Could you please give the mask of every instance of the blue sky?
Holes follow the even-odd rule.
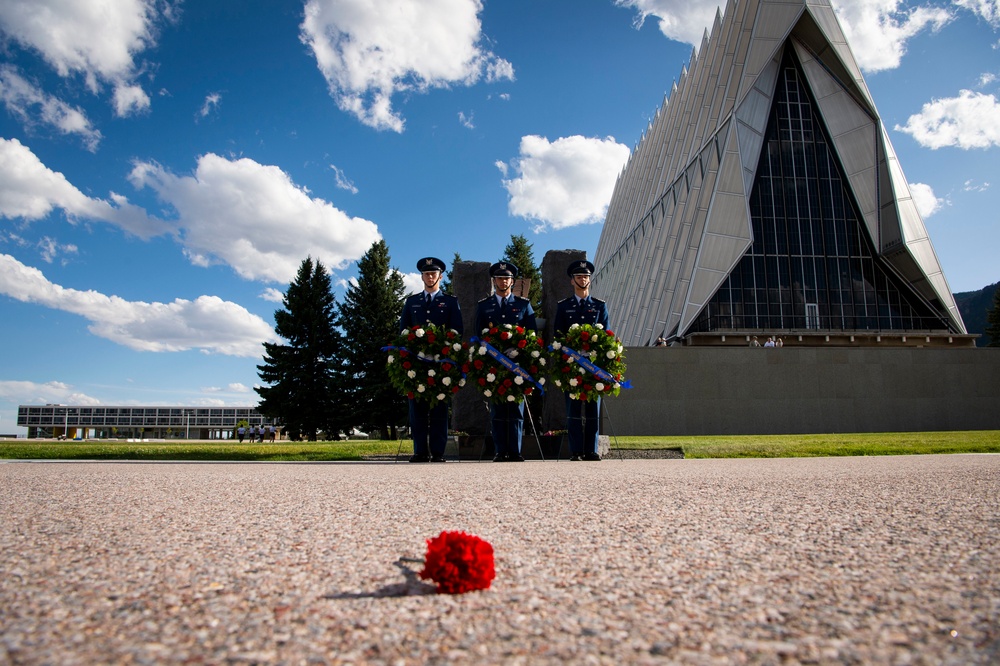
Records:
[[[340,297],[361,256],[378,237],[386,239],[394,264],[416,288],[416,260],[424,255],[496,262],[512,234],[526,234],[539,261],[548,249],[580,249],[594,255],[616,176],[719,7],[702,0],[309,0],[299,1],[1,0],[0,9],[0,305],[4,333],[0,367],[0,433],[14,433],[18,403],[253,405],[262,341],[273,338],[273,313],[302,259],[309,254],[330,267]],[[953,292],[975,290],[1000,279],[995,257],[1000,231],[1000,1],[838,0],[834,3],[922,213]]]

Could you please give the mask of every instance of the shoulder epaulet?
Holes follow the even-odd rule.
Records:
[[[591,301],[597,303],[604,304],[607,302],[606,301],[593,297],[591,297]]]
[[[568,302],[575,299],[571,296],[558,301],[557,305],[558,304],[560,304]]]
[[[494,298],[492,295],[479,300],[477,303],[484,303]]]

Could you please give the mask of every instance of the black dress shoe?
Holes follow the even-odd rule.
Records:
[[[430,461],[430,462],[435,463],[445,463],[446,459],[442,456],[433,456]]]
[[[581,456],[577,455],[574,455],[569,458],[570,461],[580,461],[582,460]]]
[[[588,453],[583,455],[583,461],[599,461],[603,458],[597,453]]]
[[[509,456],[508,461],[513,462],[524,462],[525,458],[517,453],[517,455]]]
[[[430,459],[427,455],[423,455],[415,454],[409,458],[409,463],[425,463],[430,461]]]
[[[506,462],[509,460],[507,456],[505,454],[501,454],[497,453],[493,459],[493,462]]]

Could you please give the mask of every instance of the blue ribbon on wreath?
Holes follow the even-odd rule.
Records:
[[[497,361],[501,365],[509,371],[532,383],[544,394],[545,391],[542,385],[535,381],[531,374],[514,362],[502,352],[480,338],[472,337],[469,344],[482,344],[486,349],[487,353]]]
[[[447,363],[455,366],[461,369],[461,363],[454,359],[447,357],[440,359],[436,359],[420,355],[410,351],[405,347],[401,347],[389,345],[381,348],[381,351],[403,351],[415,358],[424,362],[442,364]],[[466,373],[461,373],[464,378]]]
[[[565,354],[586,370],[599,379],[606,382],[615,383],[619,383],[621,388],[628,389],[632,388],[629,381],[617,382],[614,377],[591,362],[588,357],[566,346],[562,346],[559,350],[549,345],[548,349]]]

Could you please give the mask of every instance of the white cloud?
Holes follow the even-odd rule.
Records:
[[[38,241],[37,245],[40,251],[42,259],[47,263],[52,263],[56,257],[62,254],[78,254],[78,247],[73,244],[60,244],[53,238],[46,236]]]
[[[263,290],[259,296],[262,299],[266,301],[279,303],[283,302],[284,294],[283,292],[272,287],[268,287]]]
[[[352,181],[348,179],[343,171],[335,165],[331,164],[330,167],[334,172],[335,178],[335,185],[339,188],[350,192],[356,195],[359,191]]]
[[[22,218],[28,221],[37,220],[49,215],[55,208],[63,210],[71,222],[78,218],[106,221],[142,238],[148,238],[170,232],[172,228],[161,220],[151,218],[141,209],[129,203],[125,197],[111,192],[109,201],[87,197],[71,184],[62,174],[48,169],[31,150],[16,139],[0,139],[0,217],[13,218]]]
[[[906,42],[925,29],[939,30],[953,18],[952,13],[945,9],[929,6],[910,8],[901,0],[835,0],[833,4],[848,41],[860,67],[867,73],[897,68],[906,50]]]
[[[20,404],[50,404],[97,405],[101,404],[100,400],[75,390],[71,385],[56,381],[41,383],[30,381],[6,380],[0,380],[0,399]]]
[[[424,285],[420,273],[404,273],[396,271],[403,278],[404,294],[408,295],[417,293],[424,290]]]
[[[616,180],[630,153],[630,149],[612,138],[602,139],[573,136],[559,139],[551,143],[544,137],[530,135],[522,137],[519,157],[510,163],[516,177],[502,180],[509,195],[508,210],[510,214],[536,221],[536,232],[548,228],[558,229],[602,221],[611,198]],[[506,176],[506,164],[501,170]]]
[[[474,129],[475,127],[473,119],[473,114],[466,116],[464,112],[460,111],[458,113],[458,118],[461,125],[469,129]]]
[[[994,96],[961,89],[958,97],[934,100],[923,105],[920,113],[910,116],[904,126],[896,125],[895,129],[909,134],[921,145],[934,149],[950,146],[966,149],[1000,146],[1000,105]]]
[[[617,6],[634,9],[637,13],[634,22],[636,28],[641,27],[646,19],[651,16],[657,19],[660,30],[667,38],[696,46],[700,45],[705,30],[711,28],[720,4],[717,0],[614,0]]]
[[[87,149],[92,152],[96,151],[102,136],[100,131],[95,129],[82,110],[74,107],[46,93],[20,75],[15,67],[3,64],[0,68],[0,99],[11,114],[18,118],[24,125],[30,128],[39,123],[52,126],[62,134],[71,135],[79,135]]]
[[[983,192],[990,188],[990,182],[977,182],[971,179],[965,181],[963,185],[963,190],[969,192]]]
[[[209,114],[218,109],[221,101],[221,94],[217,93],[212,93],[207,95],[201,108],[198,114],[201,117],[207,117]]]
[[[1000,28],[1000,0],[952,0],[955,5],[971,11],[981,18],[985,20],[994,28]]]
[[[978,83],[979,87],[984,87],[991,84],[998,79],[995,74],[987,72],[980,75]]]
[[[127,301],[116,296],[108,296],[92,290],[82,291],[62,287],[49,281],[41,271],[23,264],[9,255],[0,254],[0,292],[19,301],[38,304],[84,317],[90,321],[88,328],[94,335],[139,351],[183,351],[195,349],[208,353],[247,357],[260,357],[263,353],[262,342],[276,340],[274,331],[264,320],[237,304],[212,296],[201,296],[194,300],[176,299],[170,303]]]
[[[322,261],[328,268],[338,269],[361,257],[380,236],[374,222],[348,215],[323,200],[310,197],[307,190],[298,186],[279,167],[263,165],[246,158],[231,160],[210,153],[200,157],[194,176],[176,176],[155,163],[137,163],[129,177],[136,187],[148,186],[177,211],[185,252],[193,264],[205,266],[220,261],[228,264],[243,278],[288,283],[293,279],[303,259],[309,256]]]
[[[910,183],[909,186],[910,193],[918,212],[923,219],[927,219],[940,209],[945,202],[944,200],[939,198],[935,195],[931,186],[923,183]]]
[[[482,47],[481,23],[478,16],[483,7],[481,0],[396,0],[388,12],[384,6],[365,0],[307,0],[299,39],[310,48],[339,108],[355,116],[364,124],[379,130],[403,131],[404,119],[392,106],[392,97],[398,93],[473,84],[485,75],[488,81],[513,78],[513,66]]]
[[[903,0],[831,0],[859,65],[863,70],[871,72],[898,67],[906,48],[906,41],[925,29],[939,30],[952,18],[948,10],[931,6],[908,8]],[[637,11],[634,23],[639,28],[648,17],[656,17],[661,32],[668,38],[698,47],[706,30],[710,32],[717,10],[723,10],[726,5],[715,0],[615,0],[616,5]],[[995,6],[997,0],[966,0],[967,3],[988,4]]]
[[[6,0],[0,4],[0,29],[21,45],[36,52],[61,76],[82,75],[89,89],[96,94],[104,83],[110,83],[115,90],[114,108],[120,116],[148,107],[149,99],[134,83],[138,70],[134,57],[154,44],[155,25],[161,15],[169,21],[175,12],[170,3],[153,0],[116,0],[112,2],[81,2],[70,0]]]

